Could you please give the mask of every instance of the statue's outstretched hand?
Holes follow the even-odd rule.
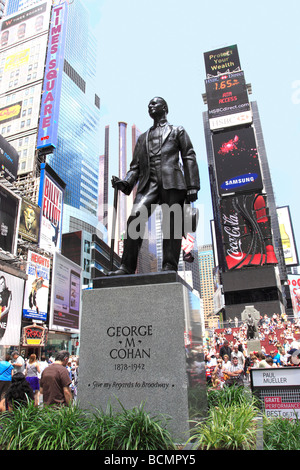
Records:
[[[197,189],[191,189],[187,191],[186,200],[187,204],[188,203],[196,201],[198,196],[197,197],[198,191]]]
[[[122,192],[126,195],[130,194],[130,187],[128,182],[123,180],[122,180],[116,176],[112,176],[111,182],[113,188],[116,188]]]

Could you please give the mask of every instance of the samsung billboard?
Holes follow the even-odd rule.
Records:
[[[212,135],[212,139],[216,172],[218,191],[220,196],[233,193],[256,192],[263,190],[263,184],[258,153],[254,131],[252,127],[245,127],[219,133]]]

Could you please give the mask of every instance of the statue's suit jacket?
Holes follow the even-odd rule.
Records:
[[[198,166],[196,160],[196,156],[190,139],[187,133],[182,126],[173,126],[167,123],[163,128],[161,152],[161,172],[163,188],[167,190],[170,189],[184,190],[195,189],[200,190],[200,182]],[[136,144],[130,168],[126,175],[125,179],[129,184],[127,195],[130,193],[136,183],[139,182],[137,193],[143,192],[150,176],[149,135],[151,128],[139,137]],[[183,171],[181,170],[180,166],[179,153],[181,156]]]

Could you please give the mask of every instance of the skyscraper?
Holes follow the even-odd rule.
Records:
[[[11,13],[10,17],[5,16],[1,30],[0,69],[1,90],[0,99],[0,110],[10,114],[10,119],[2,124],[1,133],[19,151],[18,187],[23,195],[37,203],[40,165],[45,162],[51,167],[66,185],[64,200],[62,233],[82,231],[83,246],[88,246],[92,240],[92,234],[96,232],[101,239],[107,240],[107,229],[98,221],[97,212],[99,170],[100,118],[100,101],[96,78],[97,68],[97,42],[89,26],[89,14],[82,0],[60,2],[48,0],[11,2],[6,4],[6,11]],[[87,258],[85,279],[90,279],[89,261]]]
[[[203,301],[203,306],[205,326],[207,327],[212,325],[212,318],[214,311],[214,304],[213,300],[214,290],[213,271],[214,267],[214,259],[213,254],[212,245],[203,245],[198,248],[199,265],[200,275],[200,295]]]
[[[256,102],[250,102],[248,96],[251,86],[246,84],[244,73],[241,69],[236,45],[205,53],[207,77],[205,81],[206,89],[205,99],[209,109],[203,115],[214,216],[214,226],[217,249],[217,254],[225,300],[225,319],[236,317],[239,318],[246,305],[253,305],[259,311],[270,316],[275,312],[280,314],[284,309],[281,285],[286,280],[286,272],[284,267],[276,209],[272,185]],[[225,65],[228,70],[218,73],[211,59],[216,56],[225,58],[229,56],[233,59]]]
[[[99,181],[98,204],[98,220],[104,224],[107,230],[108,228],[108,224],[107,220],[108,216],[108,182],[109,160],[109,126],[106,126],[105,129],[104,154],[99,157]]]
[[[80,221],[93,227],[97,227],[97,209],[98,189],[100,126],[100,99],[95,88],[96,82],[96,56],[97,46],[95,38],[89,28],[89,15],[81,0],[76,0],[68,6],[66,38],[63,67],[57,137],[57,146],[52,153],[47,155],[47,162],[66,183],[65,201],[64,232],[72,231],[74,224],[77,224],[76,230],[80,228]]]

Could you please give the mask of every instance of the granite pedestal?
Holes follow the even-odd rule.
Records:
[[[144,409],[152,416],[162,415],[168,418],[167,426],[175,442],[186,442],[189,432],[189,405],[188,393],[189,377],[187,372],[185,335],[190,334],[194,321],[190,319],[195,313],[191,307],[193,294],[175,272],[148,276],[139,275],[102,278],[94,281],[94,290],[83,291],[83,301],[80,350],[80,368],[78,390],[79,407],[86,409],[94,407],[106,410],[108,404],[120,410],[120,402],[125,409],[131,409],[144,403]],[[205,388],[205,373],[201,380]]]
[[[247,340],[247,350],[248,354],[255,352],[261,352],[261,343],[259,339],[255,339],[251,340]]]

